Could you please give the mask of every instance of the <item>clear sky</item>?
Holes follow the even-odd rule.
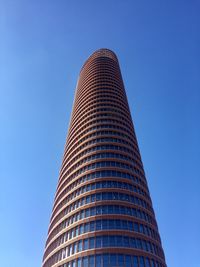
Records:
[[[36,267],[41,265],[42,258],[55,191],[60,167],[77,78],[81,67],[88,56],[97,49],[104,47],[114,50],[118,56],[137,135],[166,257],[168,267],[200,267],[200,174],[199,170],[200,126],[200,49],[200,2],[196,0],[163,0],[139,0],[90,0],[56,0],[0,0],[0,88],[1,92],[0,103],[1,128],[0,135],[0,172],[1,176],[0,201],[0,255],[2,267]]]

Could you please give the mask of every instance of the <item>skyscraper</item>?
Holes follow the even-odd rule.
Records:
[[[55,197],[54,203],[43,260],[43,267],[105,267],[109,266],[128,267],[166,267],[165,260],[157,225],[139,150],[117,58],[113,52],[107,49],[100,49],[92,54],[87,60],[81,70],[77,85],[76,92],[61,170]]]

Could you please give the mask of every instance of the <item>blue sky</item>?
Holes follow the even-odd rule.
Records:
[[[169,267],[200,267],[200,214],[199,210],[200,200],[199,148],[200,84],[200,37],[199,33],[200,19],[200,5],[198,0],[167,1],[105,0],[98,1],[64,0],[55,1],[49,0],[0,0],[0,30],[1,34],[0,49],[0,112],[1,120],[0,143],[1,147],[0,158],[1,189],[0,194],[0,257],[2,267],[33,267],[40,266],[60,167],[77,78],[81,67],[88,56],[98,48],[106,47],[115,51],[118,56],[133,118],[144,165],[155,210],[167,263]]]

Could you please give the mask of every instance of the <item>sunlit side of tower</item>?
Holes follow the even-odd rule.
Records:
[[[92,54],[82,67],[78,81],[64,155],[53,207],[42,265],[44,267],[105,267],[110,266],[115,267],[166,267],[165,260],[154,212],[142,163],[120,70],[118,60],[115,54],[107,49],[100,49]]]

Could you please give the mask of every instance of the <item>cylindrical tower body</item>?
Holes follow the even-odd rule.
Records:
[[[164,255],[145,175],[135,134],[118,62],[116,55],[108,49],[100,49],[91,55],[82,68],[79,76],[68,135],[57,189],[49,228],[42,267],[106,267],[110,266],[127,267],[166,267]]]

